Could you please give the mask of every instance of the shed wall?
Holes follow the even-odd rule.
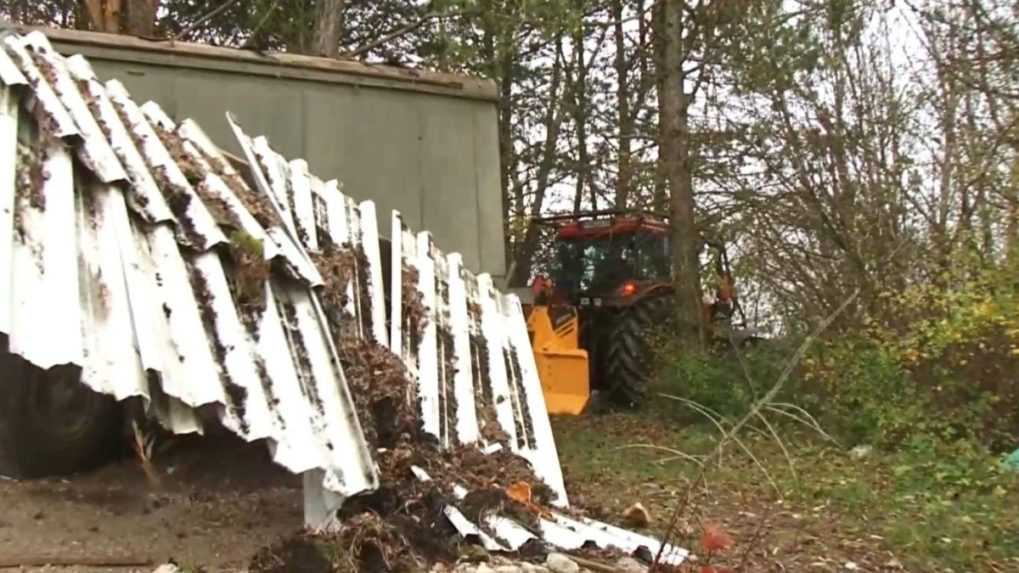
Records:
[[[152,99],[176,119],[193,118],[230,153],[241,154],[224,115],[230,111],[249,133],[266,135],[283,156],[306,158],[313,173],[340,180],[345,193],[359,200],[370,199],[377,203],[381,229],[387,234],[388,213],[395,208],[413,228],[431,231],[438,245],[447,252],[462,252],[467,268],[501,277],[505,270],[501,207],[496,103],[491,99],[474,95],[450,95],[454,90],[426,85],[418,87],[391,80],[380,81],[317,71],[300,72],[290,68],[274,73],[281,66],[206,59],[107,46],[82,45],[51,37],[55,47],[66,54],[80,53],[87,56],[101,79],[120,79],[140,103]]]

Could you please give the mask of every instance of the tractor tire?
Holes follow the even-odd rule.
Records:
[[[668,293],[650,295],[619,311],[611,328],[609,336],[603,340],[605,352],[603,366],[607,390],[612,401],[623,406],[633,408],[639,406],[644,398],[653,373],[653,350],[651,344],[653,330],[665,329],[674,322],[673,297]]]
[[[43,370],[14,355],[0,353],[0,435],[0,475],[18,479],[26,479],[69,474],[94,468],[110,459],[121,447],[122,410],[113,398],[94,392],[79,382],[80,369],[68,365]]]

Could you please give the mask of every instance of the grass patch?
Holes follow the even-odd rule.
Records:
[[[788,570],[840,570],[850,561],[864,570],[955,571],[1019,571],[1019,474],[1002,469],[995,458],[973,447],[910,444],[897,451],[875,450],[861,459],[792,427],[780,430],[794,462],[795,476],[778,445],[760,436],[750,435],[744,440],[771,473],[779,489],[773,488],[746,456],[731,447],[721,462],[707,471],[707,487],[695,496],[697,518],[690,516],[694,528],[701,519],[723,523],[745,545],[765,521],[767,534],[751,549],[753,568],[780,564]],[[711,451],[719,436],[705,424],[680,422],[673,405],[658,404],[640,412],[553,419],[560,456],[571,492],[607,521],[619,521],[626,506],[639,501],[652,512],[651,532],[661,535],[664,523],[698,471],[696,464],[669,458],[669,453],[627,446],[642,444],[665,446],[696,455]]]

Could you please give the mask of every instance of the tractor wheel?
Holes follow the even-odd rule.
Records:
[[[651,339],[653,330],[667,328],[673,321],[673,307],[671,294],[664,293],[656,295],[651,295],[621,310],[615,320],[608,337],[604,340],[605,354],[604,369],[607,389],[613,401],[628,407],[635,407],[641,404],[653,372]]]
[[[120,446],[122,413],[119,405],[110,397],[94,392],[79,382],[80,369],[63,365],[45,371],[14,355],[0,353],[0,428],[0,475],[19,479],[68,474],[93,468],[110,459]]]

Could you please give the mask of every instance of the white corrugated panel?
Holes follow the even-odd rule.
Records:
[[[416,381],[424,429],[438,438],[445,447],[478,442],[480,436],[495,434],[481,430],[480,424],[497,424],[509,439],[503,446],[528,460],[537,474],[557,495],[556,505],[566,506],[568,502],[560,466],[519,302],[500,293],[487,275],[476,276],[462,269],[459,256],[448,257],[437,248],[427,232],[415,234],[404,224],[399,214],[394,212],[392,222],[391,349],[400,356]],[[425,318],[424,325],[411,325],[403,314],[414,298],[418,299]],[[417,281],[404,282],[401,278],[405,268],[415,272]],[[478,404],[486,412],[496,414],[479,415]],[[492,445],[482,440],[478,445],[483,448]],[[414,287],[416,292],[403,292]]]
[[[321,468],[325,488],[347,495],[375,487],[377,480],[321,308],[312,289],[322,280],[281,216],[290,213],[272,205],[281,224],[263,228],[242,201],[266,190],[250,188],[197,126],[187,121],[181,130],[153,103],[137,106],[120,83],[99,84],[84,57],[64,58],[52,50],[42,33],[7,38],[0,60],[0,79],[7,85],[26,82],[31,92],[19,99],[5,86],[0,97],[0,281],[0,331],[9,336],[11,350],[42,368],[68,363],[81,366],[84,384],[120,399],[141,395],[164,425],[177,432],[202,431],[192,408],[215,403],[225,426],[247,440],[267,439],[276,460],[296,473]],[[262,299],[262,310],[238,306],[240,293],[238,231],[261,246],[253,264],[280,259],[291,276],[266,275],[254,283],[255,299]],[[296,191],[310,201],[310,190],[297,187]]]
[[[16,185],[18,114],[18,101],[11,89],[5,85],[0,87],[0,287],[0,332],[9,334],[12,330],[13,312],[12,284],[9,283],[13,278],[13,255],[15,230],[14,226]],[[0,50],[0,79],[10,78],[10,73],[4,73],[2,50]]]
[[[404,362],[417,385],[424,427],[448,447],[473,444],[487,452],[505,448],[529,461],[538,476],[556,493],[558,506],[568,504],[562,475],[519,301],[496,290],[490,277],[465,270],[460,255],[442,253],[428,232],[413,232],[395,211],[391,217],[392,267],[383,270],[374,202],[355,203],[335,181],[324,182],[310,173],[304,159],[284,160],[263,137],[251,138],[227,115],[247,162],[254,189],[196,123],[185,120],[179,126],[153,102],[138,106],[120,82],[99,83],[85,58],[58,56],[41,33],[6,38],[0,56],[0,242],[0,330],[9,337],[10,350],[43,368],[66,363],[81,365],[85,384],[119,399],[140,395],[157,418],[175,433],[203,431],[193,409],[214,403],[225,426],[247,440],[266,439],[275,460],[295,473],[320,469],[324,488],[345,496],[376,487],[377,477],[339,360],[335,328],[320,300],[321,288],[339,287],[346,295],[349,334],[389,347]],[[602,524],[554,515],[535,533],[505,517],[493,514],[479,527],[451,505],[447,515],[465,535],[477,535],[492,549],[515,549],[539,533],[546,541],[568,550],[589,542],[630,552],[641,545],[656,553],[657,541]],[[338,277],[323,277],[313,261],[331,249],[347,250],[351,266]],[[383,275],[390,272],[390,322],[387,330]],[[424,323],[410,324],[403,305],[412,300]],[[683,559],[683,550],[671,548],[665,553],[671,563]],[[9,88],[27,85],[28,98]]]

